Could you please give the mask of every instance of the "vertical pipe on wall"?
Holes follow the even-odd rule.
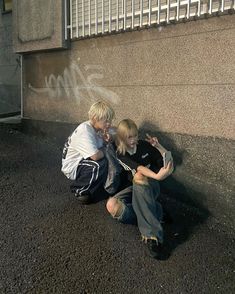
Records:
[[[111,4],[111,0],[109,0],[109,32],[113,31],[112,30],[112,17]]]
[[[116,16],[116,31],[119,31],[119,0],[117,0],[116,5],[116,13],[117,11]]]
[[[198,12],[197,14],[200,18],[201,14],[201,0],[199,0],[198,3]]]
[[[84,8],[85,4],[84,6],[84,0],[82,0],[82,35],[84,38],[85,34],[85,6]]]
[[[122,22],[121,20],[122,25],[121,29],[122,29],[125,27],[123,26],[124,22],[123,16],[124,14],[124,0],[122,0],[122,7],[121,16]]]
[[[72,10],[73,12],[72,7],[72,2],[74,1],[70,0],[70,36],[72,40],[73,36],[73,19]]]
[[[224,0],[222,0],[221,4],[221,8],[220,11],[223,12],[224,12]]]
[[[209,0],[209,6],[208,13],[211,14],[212,13],[212,9],[213,1],[211,0]]]
[[[132,25],[131,25],[133,30],[134,26],[134,22],[135,18],[134,20],[135,16],[135,12],[134,8],[135,10],[135,5],[134,0],[132,0]]]
[[[142,27],[143,21],[143,0],[140,0],[140,27]]]
[[[160,18],[161,4],[161,0],[158,0],[158,13],[157,24],[160,24]]]
[[[104,33],[104,0],[102,0],[102,33]]]
[[[97,4],[97,0],[95,0],[95,34],[99,33],[98,32],[98,17]]]
[[[21,117],[22,119],[24,114],[23,101],[23,54],[20,55],[21,71],[21,82],[20,80],[21,90],[20,88],[21,92]]]
[[[170,13],[170,0],[167,0],[167,15],[166,19],[167,23],[169,23]]]
[[[180,15],[180,0],[177,0],[177,12],[176,19],[178,22]]]
[[[191,18],[190,17],[190,10],[191,0],[188,0],[187,7],[187,19]]]
[[[66,41],[68,38],[67,31],[68,27],[68,23],[67,10],[67,0],[65,0],[64,3],[64,14],[65,26],[64,30],[65,29],[64,33],[65,39]]]
[[[91,36],[91,0],[89,0],[89,9],[88,7],[89,13],[88,11],[89,17],[89,36]]]
[[[78,0],[76,0],[76,35],[77,39],[79,35],[78,28]]]
[[[124,0],[123,3],[123,28],[125,31],[126,27],[126,0]]]
[[[148,19],[149,23],[148,21],[149,27],[151,25],[151,21],[152,9],[152,2],[153,1],[149,0],[149,15]]]

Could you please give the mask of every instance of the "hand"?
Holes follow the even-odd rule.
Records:
[[[109,133],[108,130],[105,130],[102,135],[103,140],[108,143],[112,141],[113,138],[112,137]]]
[[[136,172],[136,173],[133,179],[134,182],[141,185],[145,185],[149,183],[148,182],[147,177],[143,175],[139,172]]]
[[[157,138],[158,137],[154,137],[150,136],[147,132],[146,135],[147,138],[145,140],[150,143],[153,147],[158,147],[160,144]]]
[[[173,160],[169,162],[166,167],[162,167],[156,175],[156,179],[160,181],[165,179],[166,178],[170,175],[171,175],[174,169]]]

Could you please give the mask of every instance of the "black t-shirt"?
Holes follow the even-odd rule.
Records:
[[[142,165],[143,166],[147,167],[153,171],[155,172],[159,170],[163,165],[163,162],[161,153],[154,147],[149,143],[147,141],[139,140],[137,146],[136,152],[135,153],[131,155],[127,152],[123,155],[118,153],[117,156],[119,160],[119,161],[125,170],[129,172],[128,176],[129,180],[133,177],[137,170],[138,166]]]

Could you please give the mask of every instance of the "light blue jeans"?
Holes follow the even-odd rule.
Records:
[[[128,187],[120,192],[114,196],[122,205],[123,209],[121,215],[115,218],[119,221],[123,223],[132,224],[137,223],[140,232],[143,238],[157,238],[160,243],[164,242],[163,241],[163,230],[161,224],[163,213],[161,204],[156,200],[160,194],[160,187],[158,181],[152,179],[148,179],[148,183],[144,185],[141,185],[134,182],[132,186]]]

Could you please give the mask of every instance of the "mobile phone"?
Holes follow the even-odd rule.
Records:
[[[168,152],[164,152],[163,155],[163,164],[165,168],[172,159],[172,155],[170,151],[166,151]]]

